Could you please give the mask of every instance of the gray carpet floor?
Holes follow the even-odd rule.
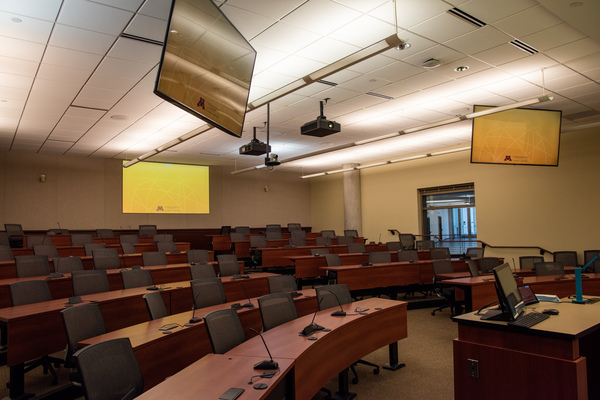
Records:
[[[431,317],[431,308],[408,310],[408,338],[399,342],[399,361],[407,365],[396,371],[381,370],[379,374],[373,374],[371,366],[358,365],[359,384],[350,384],[350,391],[357,393],[357,398],[364,399],[442,400],[453,399],[453,369],[452,342],[457,336],[457,325],[451,321],[450,312],[446,309]],[[36,370],[26,374],[26,390],[38,395],[52,389],[49,375],[43,375],[40,367]],[[388,360],[388,349],[385,347],[363,358],[382,366]],[[68,382],[68,370],[58,367],[59,384]],[[9,369],[5,366],[0,368],[1,382],[7,382],[9,377]],[[5,384],[0,385],[0,399],[8,399],[8,390]],[[333,392],[337,391],[337,378],[325,386]],[[314,399],[322,399],[324,395],[318,394]],[[63,356],[59,352],[56,356]]]

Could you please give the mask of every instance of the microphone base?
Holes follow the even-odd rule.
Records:
[[[303,330],[301,333],[302,336],[308,336],[318,330],[322,330],[326,329],[322,326],[312,323],[314,324],[309,325],[303,329]]]
[[[254,365],[254,369],[267,370],[274,370],[279,369],[278,363],[272,360],[264,360]]]
[[[346,312],[341,310],[337,310],[339,311],[332,312],[331,315],[332,316],[346,316]]]
[[[246,303],[240,306],[243,308],[255,308],[253,304],[249,302],[250,303]]]
[[[194,323],[200,322],[202,319],[199,317],[192,317],[189,321],[189,323],[193,324]]]

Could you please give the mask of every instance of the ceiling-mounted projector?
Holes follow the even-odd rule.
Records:
[[[253,139],[249,143],[244,145],[239,148],[239,155],[252,155],[256,156],[268,153],[271,151],[271,147],[269,144],[259,141],[256,137],[256,127],[254,127],[254,134]]]
[[[305,123],[301,128],[301,134],[306,135],[318,137],[322,137],[337,133],[341,131],[341,127],[339,123],[332,121],[327,120],[323,113],[323,109],[324,103],[322,100],[320,103],[320,116],[317,117],[316,120]],[[326,98],[325,102],[328,100]]]

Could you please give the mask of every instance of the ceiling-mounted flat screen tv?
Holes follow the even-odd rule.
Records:
[[[552,166],[558,166],[559,155],[561,122],[562,112],[551,110],[525,109],[518,108],[484,116],[473,118],[471,154],[471,163]],[[473,112],[480,112],[494,107],[476,105]]]
[[[241,34],[211,0],[173,0],[165,41],[154,91],[155,94],[229,134],[240,137],[242,132],[252,76],[256,57],[256,52]]]

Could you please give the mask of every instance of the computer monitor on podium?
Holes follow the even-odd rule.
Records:
[[[496,289],[500,306],[499,310],[490,310],[482,319],[514,321],[521,313],[525,305],[519,290],[512,270],[507,262],[493,269]]]

